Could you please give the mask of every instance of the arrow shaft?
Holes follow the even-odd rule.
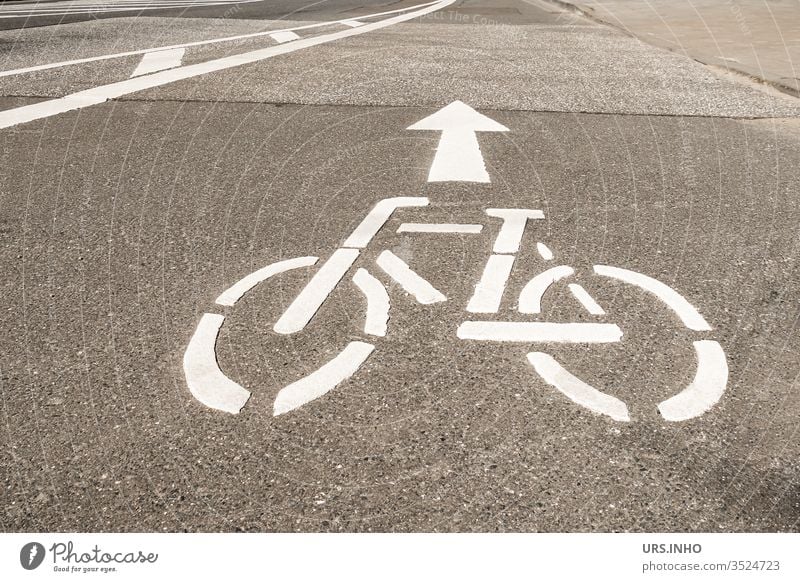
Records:
[[[428,182],[456,181],[486,183],[490,183],[490,178],[487,172],[475,131],[459,128],[443,130],[428,177]]]

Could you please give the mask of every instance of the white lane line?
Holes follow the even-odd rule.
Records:
[[[408,127],[407,130],[442,131],[428,177],[428,182],[459,181],[479,183],[491,183],[475,132],[508,132],[508,128],[484,115],[479,113],[461,101],[454,101],[438,111]]]
[[[698,362],[695,378],[684,390],[658,405],[659,410],[663,418],[668,421],[681,421],[700,416],[714,406],[721,398],[725,391],[728,378],[728,368],[727,361],[724,351],[718,342],[706,340],[693,342],[697,356]]]
[[[537,241],[537,250],[544,261],[548,261],[553,260],[554,256],[551,250],[543,243]]]
[[[366,360],[375,348],[372,344],[355,341],[350,343],[333,359],[307,376],[283,388],[278,394],[274,403],[273,414],[277,416],[293,410],[327,393],[343,381],[352,376]]]
[[[477,224],[452,224],[442,223],[438,224],[422,223],[402,223],[397,230],[398,233],[444,233],[467,234],[477,234],[482,231],[483,225]]]
[[[395,210],[401,207],[417,207],[426,206],[430,203],[427,197],[395,197],[380,200],[372,209],[342,245],[346,247],[357,248],[364,248],[384,225]]]
[[[518,342],[594,343],[611,343],[620,341],[623,335],[621,329],[614,324],[580,323],[522,322],[470,321],[465,321],[458,327],[457,336],[461,339],[469,339],[485,341]]]
[[[468,303],[466,310],[473,313],[497,313],[499,309],[509,276],[512,270],[515,259],[515,255],[491,255],[487,262],[480,280],[476,285],[472,296]]]
[[[364,25],[364,23],[354,19],[350,19],[346,20],[338,21],[342,24],[349,27],[354,28],[359,27]]]
[[[617,421],[630,422],[630,418],[626,404],[622,401],[612,396],[599,391],[573,375],[565,369],[554,359],[549,354],[538,352],[530,352],[527,357],[529,361],[542,379],[555,388],[574,402],[597,413],[605,415]]]
[[[625,269],[602,265],[594,265],[595,273],[622,281],[639,287],[651,293],[657,297],[676,313],[687,328],[698,331],[708,331],[712,329],[702,316],[684,297],[667,285],[651,277]]]
[[[281,31],[269,34],[270,37],[277,42],[280,43],[288,42],[296,40],[301,37],[294,32],[289,30]]]
[[[54,9],[41,9],[32,11],[28,10],[6,10],[0,11],[0,19],[29,18],[47,16],[64,16],[89,14],[125,12],[177,8],[188,8],[201,6],[196,4],[181,3],[162,6],[152,5],[105,6],[97,8],[91,8],[84,6],[74,8]],[[217,1],[205,3],[201,7],[213,6],[228,5],[232,2]],[[259,0],[247,0],[251,3]]]
[[[281,334],[290,334],[300,331],[306,326],[359,255],[359,251],[355,249],[337,249],[332,255],[320,268],[275,324],[272,330]]]
[[[377,259],[377,264],[407,292],[415,297],[417,301],[423,304],[429,304],[446,301],[446,297],[436,289],[427,281],[414,272],[410,268],[404,261],[387,249],[381,253]]]
[[[311,256],[306,256],[273,263],[250,274],[240,280],[217,297],[216,303],[223,306],[232,306],[246,293],[258,284],[275,275],[290,270],[303,267],[312,266],[317,262],[318,258]]]
[[[353,281],[366,298],[367,304],[367,309],[364,330],[365,333],[382,337],[386,335],[387,325],[389,319],[390,301],[388,293],[380,281],[373,276],[365,269],[359,268],[353,277]]]
[[[0,71],[0,77],[26,73],[85,63],[143,54],[148,52],[207,45],[272,35],[277,33],[310,29],[330,25],[332,22],[320,22],[307,25],[273,31],[260,32],[179,44],[123,52],[45,64],[4,71]],[[416,8],[422,8],[438,4],[443,0],[436,0],[432,2],[411,7],[373,14],[369,16],[371,18],[404,12]]]
[[[130,77],[135,77],[160,71],[169,69],[180,66],[185,52],[185,48],[179,48],[162,51],[157,51],[144,54],[139,64]]]
[[[494,209],[490,208],[485,211],[488,216],[502,219],[503,223],[494,244],[493,253],[516,253],[519,249],[526,224],[529,219],[544,219],[544,213],[539,210],[517,209]]]
[[[568,266],[563,265],[551,268],[533,277],[525,286],[521,292],[519,298],[519,312],[527,314],[536,314],[541,313],[541,301],[544,294],[553,283],[559,280],[574,274],[574,270]]]
[[[580,284],[570,283],[568,286],[573,295],[591,315],[605,315],[605,312],[602,308]]]
[[[187,383],[191,393],[199,401],[209,407],[236,415],[245,405],[250,396],[250,392],[231,380],[220,370],[216,358],[215,346],[217,337],[224,320],[223,315],[204,313],[187,347],[183,361],[183,367]]]
[[[89,89],[60,98],[20,107],[0,112],[0,128],[5,128],[81,108],[97,104],[135,92],[206,74],[253,63],[276,56],[377,30],[410,20],[452,4],[456,0],[441,0],[435,4],[409,13],[405,13],[357,28],[343,30],[310,38],[306,38],[266,48],[234,55],[197,64],[184,66]]]

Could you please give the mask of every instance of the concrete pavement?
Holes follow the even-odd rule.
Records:
[[[226,531],[797,531],[800,514],[797,416],[799,281],[796,225],[800,212],[797,135],[782,127],[798,114],[797,101],[717,76],[689,58],[652,49],[590,21],[521,3],[462,2],[426,18],[160,87],[2,130],[2,200],[0,394],[3,530]],[[427,196],[430,206],[396,210],[303,332],[289,336],[273,332],[273,325],[315,271],[302,268],[256,286],[231,308],[214,304],[220,293],[258,268],[296,256],[330,257],[378,200]],[[510,130],[476,135],[491,183],[428,182],[440,133],[405,129],[459,98]],[[142,47],[150,19],[111,19],[15,32],[15,64],[40,64],[60,54],[96,56],[117,42],[123,29],[140,30],[129,46]],[[238,415],[211,410],[191,396],[182,361],[204,312],[225,315],[216,351],[219,368],[253,394]],[[624,339],[611,345],[481,342],[457,338],[459,324],[477,318],[514,322],[601,322],[619,325]],[[540,209],[546,218],[528,223],[497,315],[465,312],[501,227],[489,208]],[[139,59],[0,78],[1,111],[128,78]],[[727,356],[728,383],[719,403],[690,421],[668,422],[656,407],[695,378],[697,341],[718,341]],[[287,414],[272,415],[278,391],[325,363],[352,341],[371,341],[376,349],[358,372],[323,396]],[[632,422],[619,422],[578,404],[538,376],[525,357],[534,350],[547,352],[578,378],[627,403]],[[710,331],[691,331],[651,293],[593,273],[596,265],[616,265],[669,284],[708,320]],[[575,267],[575,278],[605,310],[605,316],[589,315],[565,285],[552,285],[537,316],[518,313],[519,297],[533,275],[561,264]],[[366,268],[387,288],[392,307],[386,337],[365,338],[365,301],[350,280],[355,268]],[[448,298],[422,306],[375,263],[388,249]],[[269,30],[276,22],[158,21],[153,29],[184,42],[214,32]],[[398,233],[403,223],[482,224],[478,234]],[[250,41],[186,51],[187,64],[255,49]]]

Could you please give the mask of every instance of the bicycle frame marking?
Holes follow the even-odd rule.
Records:
[[[368,245],[399,208],[429,206],[427,197],[396,197],[379,201],[338,249],[319,268],[274,325],[273,330],[281,334],[297,333],[307,326]],[[225,316],[206,312],[201,319],[184,355],[184,371],[189,388],[195,399],[212,408],[236,415],[249,400],[250,392],[226,376],[216,361],[216,341]],[[599,322],[556,323],[543,321],[466,321],[459,325],[455,334],[461,340],[498,342],[603,344],[622,341],[623,331],[615,324]],[[498,313],[528,221],[545,218],[539,209],[486,209],[487,216],[503,220],[484,270],[465,309],[470,313]],[[721,398],[727,386],[728,370],[725,352],[717,341],[704,339],[693,342],[697,359],[695,379],[677,394],[659,404],[658,409],[665,420],[675,422],[698,417],[712,408]],[[315,370],[280,390],[273,404],[273,415],[286,414],[324,395],[355,374],[376,349],[370,342],[350,341],[342,351]],[[550,355],[543,352],[529,352],[527,360],[541,379],[578,405],[619,422],[630,422],[627,404],[575,377]],[[662,301],[691,331],[706,332],[712,329],[696,308],[674,289],[652,277],[617,267],[594,265],[593,273],[638,287]],[[366,300],[365,335],[385,337],[390,318],[391,301],[385,285],[365,268],[358,268],[351,280]],[[434,304],[448,299],[391,251],[383,250],[376,261],[381,270],[421,304]],[[317,264],[317,257],[310,256],[276,262],[246,276],[223,292],[215,302],[222,307],[231,307],[257,285],[281,273]],[[541,314],[543,296],[555,283],[576,275],[572,267],[564,265],[549,268],[531,278],[520,293],[517,310],[524,314]],[[397,233],[478,234],[484,227],[478,224],[401,223]],[[602,317],[607,314],[582,285],[569,282],[568,287],[575,300],[592,316]],[[553,252],[541,241],[535,246],[543,261],[553,260]]]

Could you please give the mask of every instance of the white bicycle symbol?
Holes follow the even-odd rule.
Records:
[[[426,197],[397,197],[379,201],[343,244],[323,263],[272,328],[277,334],[294,334],[305,328],[369,243],[398,208],[429,206]],[[217,364],[216,340],[225,318],[221,314],[204,313],[186,349],[183,362],[187,384],[193,396],[207,407],[234,414],[243,409],[251,393],[226,375]],[[455,335],[461,340],[534,343],[606,343],[622,341],[623,332],[616,324],[587,322],[559,323],[536,321],[488,321],[471,319],[460,323]],[[486,209],[487,216],[503,220],[492,251],[465,311],[475,314],[497,314],[528,221],[545,218],[541,210],[515,209]],[[693,342],[697,358],[695,379],[676,394],[658,405],[658,410],[666,421],[682,421],[702,415],[719,401],[727,387],[728,369],[725,352],[717,341],[700,339]],[[376,348],[372,341],[352,341],[331,360],[304,377],[280,389],[272,410],[277,417],[319,398],[356,373]],[[526,357],[541,378],[576,403],[620,422],[631,421],[626,403],[581,381],[545,352],[532,351]],[[607,265],[594,265],[593,273],[641,288],[661,300],[690,331],[709,332],[711,328],[704,318],[682,295],[664,283],[640,273]],[[365,268],[357,268],[351,280],[367,300],[364,334],[377,339],[386,335],[391,307],[388,293],[383,284]],[[386,249],[376,259],[377,266],[421,304],[435,304],[448,298],[413,270],[402,259]],[[274,263],[249,274],[222,293],[216,300],[217,305],[231,307],[257,285],[281,273],[317,264],[317,256],[305,256]],[[560,264],[532,277],[520,293],[517,310],[524,314],[540,314],[543,296],[555,282],[574,276],[574,268]],[[483,224],[463,224],[402,223],[397,232],[481,233]],[[569,291],[591,316],[605,316],[605,311],[579,283],[568,283]],[[541,242],[536,247],[544,261],[553,261],[553,253]]]

